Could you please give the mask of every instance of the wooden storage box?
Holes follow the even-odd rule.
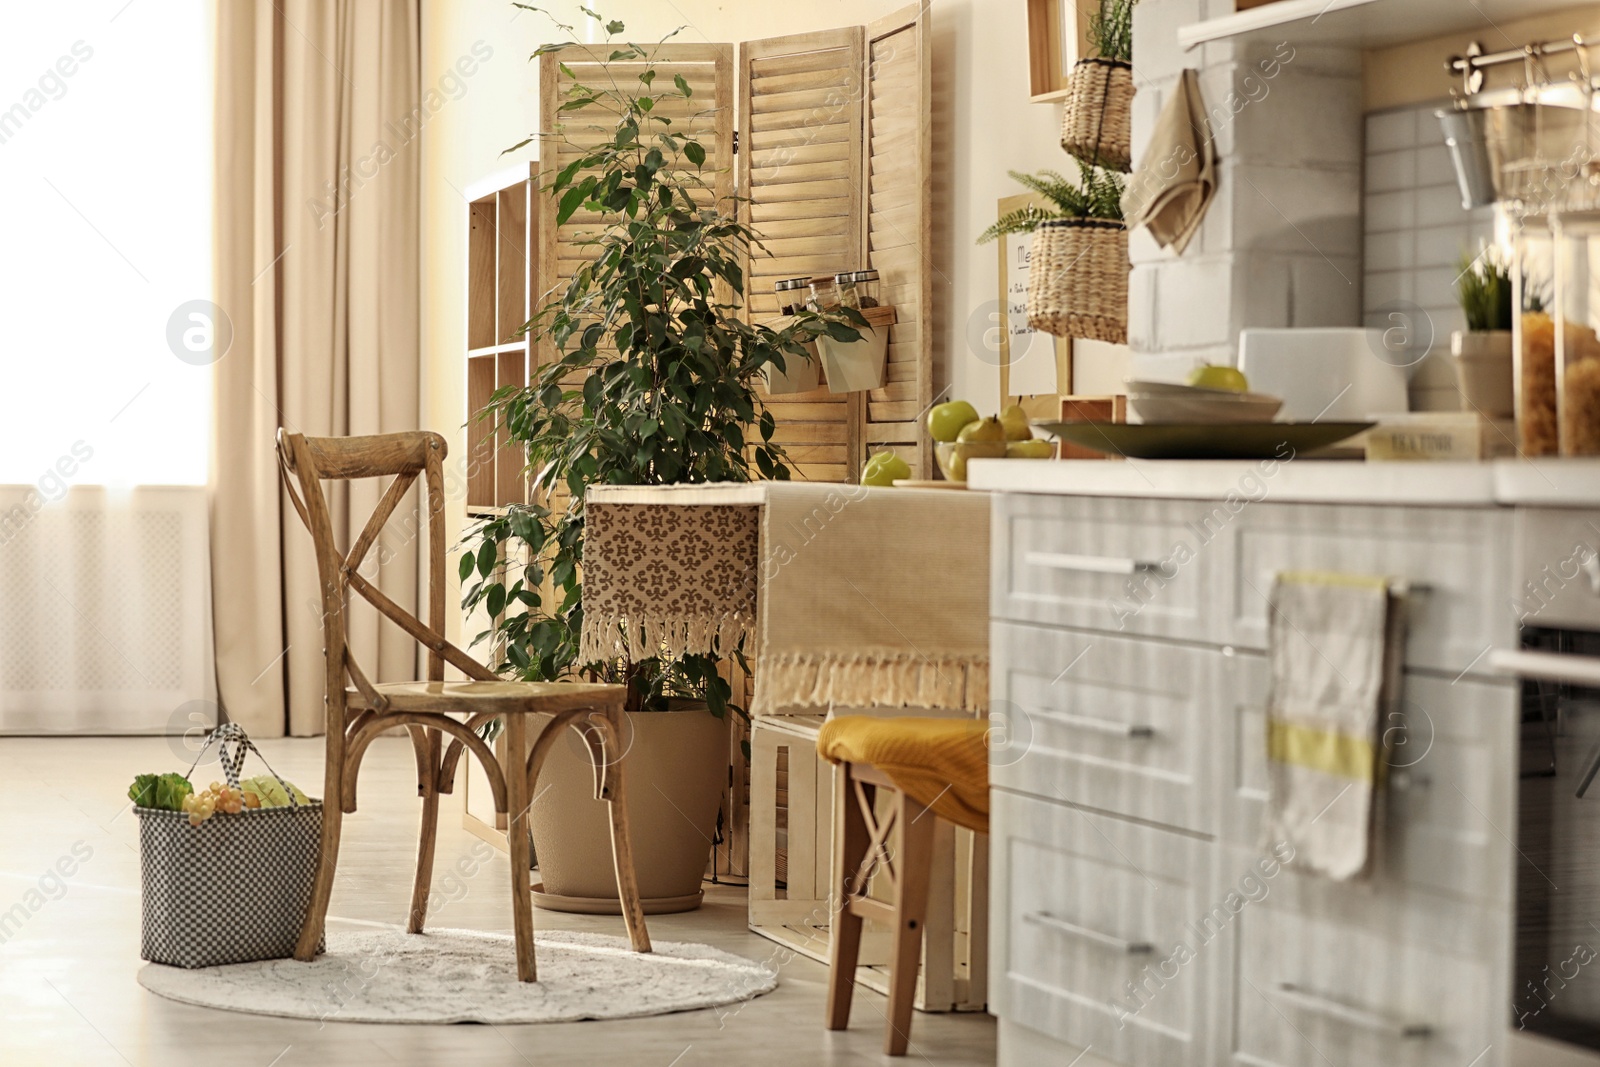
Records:
[[[749,923],[751,930],[806,956],[826,963],[830,946],[833,767],[816,755],[816,737],[825,716],[757,716],[751,732]],[[983,1011],[987,1002],[988,871],[987,838],[940,821],[936,836],[922,967],[915,1003],[919,1011]],[[864,929],[857,980],[877,992],[888,993],[890,931],[869,921]]]

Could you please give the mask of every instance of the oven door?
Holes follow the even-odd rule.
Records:
[[[1600,780],[1600,633],[1528,626],[1523,628],[1521,650],[1493,653],[1493,667],[1522,679],[1521,754],[1517,837],[1516,934],[1511,1028],[1600,1053]]]

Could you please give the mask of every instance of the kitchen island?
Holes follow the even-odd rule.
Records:
[[[1282,458],[1257,462],[972,462],[969,487],[993,492],[991,569],[991,710],[1007,743],[994,749],[990,1008],[1000,1019],[1000,1064],[1158,1065],[1424,1064],[1451,1067],[1590,1061],[1544,1059],[1545,1041],[1512,1035],[1554,998],[1531,999],[1523,981],[1559,967],[1558,945],[1516,944],[1518,908],[1548,907],[1551,894],[1527,883],[1567,881],[1519,830],[1519,749],[1524,728],[1519,676],[1566,679],[1550,654],[1523,650],[1530,626],[1600,629],[1600,463],[1376,464]],[[1388,576],[1408,601],[1403,699],[1382,727],[1393,754],[1374,841],[1379,859],[1370,879],[1345,884],[1296,870],[1292,855],[1261,835],[1267,795],[1268,595],[1278,572],[1316,570]]]

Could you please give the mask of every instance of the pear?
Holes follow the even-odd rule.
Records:
[[[1004,443],[1008,438],[1006,430],[998,417],[990,416],[964,426],[955,438],[958,443]]]
[[[1033,436],[1028,415],[1020,404],[1012,404],[1001,413],[1000,420],[1005,430],[1007,441],[1027,441]]]
[[[1014,459],[1049,459],[1054,457],[1054,445],[1051,441],[1037,439],[1009,442],[1006,447],[1006,457]]]

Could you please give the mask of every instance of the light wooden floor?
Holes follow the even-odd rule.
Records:
[[[306,1022],[213,1011],[164,1001],[140,988],[137,827],[124,794],[135,773],[186,768],[179,740],[141,738],[63,739],[0,738],[0,917],[12,916],[0,931],[0,1063],[6,1067],[223,1063],[245,1067],[387,1064],[634,1064],[657,1067],[893,1064],[881,1055],[883,997],[858,988],[852,1030],[833,1034],[822,1029],[826,968],[747,932],[743,891],[714,888],[698,912],[650,919],[651,935],[660,940],[699,941],[780,967],[780,988],[744,1006],[636,1020],[528,1026],[394,1026]],[[400,922],[408,903],[417,819],[413,765],[408,742],[381,738],[367,755],[358,812],[346,818],[342,860],[329,920]],[[934,1016],[917,1014],[906,1064],[977,1065],[994,1063],[994,1026],[987,1015]],[[510,933],[509,876],[504,858],[499,856],[456,890],[436,924]],[[272,741],[265,750],[280,772],[315,794],[321,781],[321,741]],[[471,854],[476,840],[460,829],[459,798],[448,798],[436,872]],[[621,919],[535,913],[536,926],[622,933]],[[75,849],[85,860],[63,888],[45,873]],[[220,775],[200,770],[194,778],[201,786]]]

